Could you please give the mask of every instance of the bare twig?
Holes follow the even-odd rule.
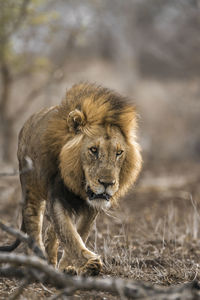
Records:
[[[13,228],[6,225],[0,221],[0,228],[10,234],[14,236],[21,241],[27,244],[30,249],[39,257],[43,259],[45,259],[45,257],[42,251],[31,237],[19,230]]]
[[[31,171],[32,169],[33,171],[33,163],[30,157],[26,156],[25,158],[27,165],[27,166],[20,171],[16,170],[15,170],[11,172],[2,172],[0,173],[0,177],[14,176],[27,173]]]
[[[23,0],[23,1],[20,8],[19,14],[17,18],[16,22],[15,22],[12,30],[14,31],[10,33],[13,34],[15,31],[16,33],[16,31],[24,21],[27,15],[27,9],[30,2],[30,0]]]
[[[23,0],[23,2],[21,4],[19,11],[19,13],[15,21],[14,23],[13,21],[13,25],[9,31],[7,31],[6,35],[1,39],[1,43],[6,43],[12,34],[13,35],[15,33],[24,21],[27,15],[27,9],[30,2],[30,0]]]
[[[6,177],[15,176],[20,174],[20,172],[16,170],[14,170],[10,172],[2,172],[0,173],[0,177]]]
[[[38,86],[32,90],[30,92],[27,96],[24,103],[16,110],[12,118],[13,118],[14,121],[17,115],[18,120],[26,111],[27,111],[30,106],[35,100],[52,82],[57,83],[55,82],[60,81],[60,78],[55,78],[54,73],[55,75],[55,71],[58,69],[58,65],[56,65],[51,71],[49,75],[45,81],[39,86]],[[63,65],[63,60],[62,63]]]
[[[43,283],[40,283],[40,285],[44,291],[48,292],[50,294],[54,294],[51,290],[46,287]]]
[[[47,80],[39,86],[38,86],[31,91],[26,98],[26,100],[17,110],[13,116],[14,120],[17,115],[18,120],[26,111],[27,111],[29,106],[35,101],[36,97],[40,95],[48,86],[51,82],[53,77],[52,73]]]

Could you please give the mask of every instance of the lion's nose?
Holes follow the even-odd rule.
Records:
[[[105,189],[109,186],[111,186],[115,184],[115,180],[111,181],[106,181],[103,179],[99,179],[98,182],[103,185]]]

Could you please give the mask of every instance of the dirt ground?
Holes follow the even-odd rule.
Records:
[[[191,281],[195,279],[200,280],[200,266],[199,262],[200,252],[199,240],[200,232],[200,173],[199,162],[162,162],[157,165],[145,164],[141,175],[135,187],[125,199],[121,199],[119,208],[106,214],[100,214],[88,241],[88,247],[102,256],[104,267],[101,276],[105,277],[110,276],[141,280],[160,285],[168,286]],[[19,182],[17,176],[12,177],[0,177],[0,219],[12,226],[19,228],[21,203]],[[33,284],[25,288],[19,299],[45,299],[53,297],[57,290],[37,284]],[[11,280],[0,278],[0,299],[6,299],[11,296],[21,283],[16,280]],[[118,297],[105,293],[81,292],[68,299],[119,299]],[[0,230],[0,244],[9,243],[13,238]],[[22,248],[18,248],[17,252],[22,252]]]

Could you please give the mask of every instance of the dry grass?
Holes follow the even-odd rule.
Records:
[[[103,214],[99,217],[88,242],[89,247],[101,255],[104,262],[104,268],[102,276],[114,276],[146,281],[161,285],[174,285],[182,282],[186,282],[196,279],[200,280],[200,267],[199,263],[200,249],[199,245],[200,229],[200,190],[199,183],[200,173],[195,164],[184,165],[179,164],[176,166],[169,164],[161,169],[150,167],[145,168],[135,191],[130,193],[127,198],[121,201],[119,209],[107,215]],[[18,208],[20,196],[17,179],[1,179],[0,190],[0,218],[12,225],[16,226],[19,210]],[[33,299],[50,297],[53,290],[47,291],[40,285],[32,285],[24,290],[22,298]],[[20,282],[15,281],[0,279],[0,299],[4,299],[16,289]],[[84,293],[78,294],[70,299],[115,299],[115,297],[107,294],[97,294],[93,293]],[[0,231],[0,241],[4,243],[11,239],[4,233]]]

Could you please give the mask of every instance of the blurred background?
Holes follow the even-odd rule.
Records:
[[[80,81],[92,81],[113,89],[130,97],[135,104],[139,113],[139,140],[142,146],[145,166],[151,163],[167,165],[171,162],[192,162],[199,165],[200,155],[200,0],[194,0],[88,0],[84,1],[80,0],[0,0],[0,161],[7,166],[17,166],[16,150],[18,132],[29,115],[43,107],[59,103],[68,88],[73,84]]]

